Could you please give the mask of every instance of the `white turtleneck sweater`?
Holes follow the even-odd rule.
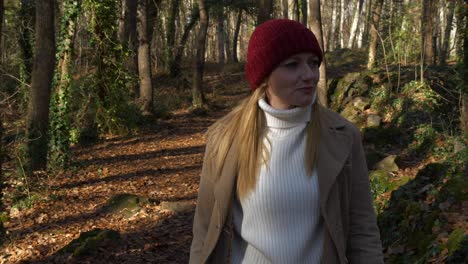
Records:
[[[232,247],[232,260],[233,264],[242,263],[320,263],[322,254],[324,228],[320,213],[318,179],[315,169],[312,176],[307,175],[304,163],[306,140],[306,126],[311,116],[311,106],[286,110],[279,110],[272,108],[262,97],[258,104],[265,114],[267,127],[264,141],[270,152],[270,160],[268,164],[261,167],[255,190],[246,198],[240,201],[236,198],[233,207],[233,213],[234,233]],[[271,144],[271,149],[267,139]]]

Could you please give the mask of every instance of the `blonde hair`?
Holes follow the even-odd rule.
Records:
[[[237,193],[240,199],[247,197],[250,192],[254,190],[261,165],[269,163],[269,153],[263,142],[263,135],[266,125],[265,115],[258,105],[259,99],[265,95],[267,86],[265,82],[255,90],[252,95],[245,99],[227,115],[216,122],[208,129],[207,136],[211,146],[209,156],[214,157],[216,178],[220,177],[222,169],[228,153],[232,146],[235,148],[237,161]],[[307,126],[307,136],[304,162],[307,174],[311,176],[317,160],[317,151],[320,134],[319,106],[317,100],[313,104],[313,109],[311,119]]]

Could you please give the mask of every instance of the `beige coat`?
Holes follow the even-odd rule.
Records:
[[[318,152],[317,172],[319,179],[321,213],[324,221],[325,235],[324,239],[322,263],[383,263],[381,243],[371,198],[367,168],[359,132],[353,125],[337,114],[321,107],[321,119],[322,129]],[[215,181],[213,163],[208,154],[210,150],[210,142],[208,142],[203,166],[193,227],[193,240],[190,252],[190,263],[230,263],[231,243],[233,230],[232,217],[232,207],[236,175],[236,163],[235,150],[230,149],[220,177]]]

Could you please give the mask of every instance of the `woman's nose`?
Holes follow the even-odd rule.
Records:
[[[306,81],[315,81],[319,79],[319,72],[318,67],[314,66],[311,67],[310,65],[306,63],[302,68],[301,71],[302,74],[301,75],[303,80]]]

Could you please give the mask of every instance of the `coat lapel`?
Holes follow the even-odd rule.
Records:
[[[320,203],[322,208],[325,206],[330,190],[333,185],[345,162],[350,153],[352,141],[345,128],[345,124],[342,119],[336,117],[325,108],[320,108],[321,112],[321,134],[318,149],[317,172],[319,181],[320,193]]]

